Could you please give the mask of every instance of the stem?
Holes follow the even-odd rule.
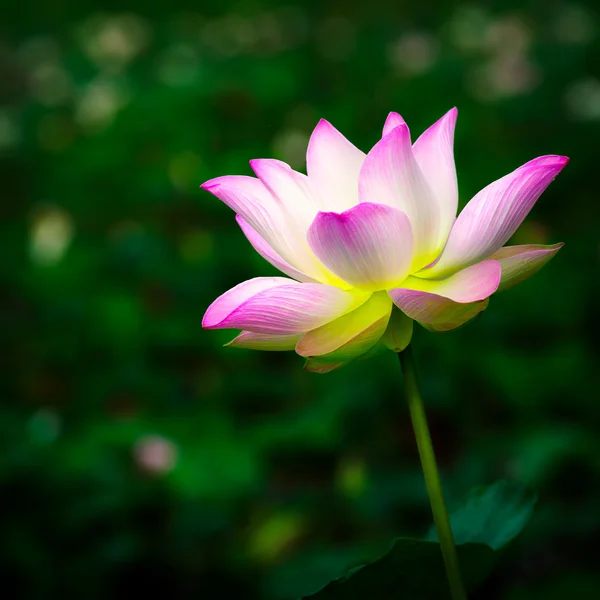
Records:
[[[434,520],[440,543],[451,594],[453,600],[467,600],[467,598],[460,571],[456,549],[445,503],[438,470],[423,403],[419,392],[414,360],[410,346],[398,354],[404,379],[404,386],[427,489]]]

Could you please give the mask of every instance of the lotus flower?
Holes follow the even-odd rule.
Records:
[[[486,308],[490,295],[527,279],[553,257],[563,244],[505,246],[544,190],[567,163],[567,157],[550,155],[536,158],[479,191],[456,218],[458,198],[453,142],[457,111],[453,108],[412,143],[409,130],[401,115],[391,112],[385,123],[382,137],[366,156],[325,120],[320,121],[312,134],[307,148],[307,176],[276,159],[256,159],[249,162],[256,176],[224,176],[209,180],[200,187],[212,193],[237,213],[237,222],[255,250],[287,277],[257,277],[241,283],[215,300],[205,313],[202,326],[209,329],[232,328],[243,330],[228,345],[261,350],[293,350],[307,359],[306,370],[327,372],[359,357],[365,357],[384,347],[401,352],[410,342],[414,321],[433,331],[447,331],[460,326]]]

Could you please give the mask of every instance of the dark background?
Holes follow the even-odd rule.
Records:
[[[460,109],[455,146],[462,206],[480,188],[540,154],[570,155],[570,164],[540,200],[511,243],[566,243],[556,258],[529,282],[493,298],[487,311],[466,328],[442,335],[417,329],[413,344],[450,506],[475,485],[508,477],[540,492],[534,519],[477,597],[495,600],[594,598],[600,589],[600,414],[597,343],[600,98],[600,21],[594,2],[427,3],[423,2],[258,2],[100,3],[89,1],[14,2],[4,7],[0,51],[0,245],[2,364],[0,407],[1,588],[7,598],[210,597],[286,600],[314,590],[399,535],[424,535],[431,520],[395,355],[389,353],[324,376],[305,373],[299,356],[222,348],[232,332],[201,330],[202,313],[215,297],[246,278],[275,272],[251,249],[228,208],[197,186],[214,175],[250,174],[248,159],[276,156],[302,171],[307,138],[320,117],[327,118],[365,151],[375,144],[388,111],[402,112],[415,136],[454,105]]]

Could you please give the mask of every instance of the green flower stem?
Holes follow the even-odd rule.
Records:
[[[441,547],[451,594],[453,600],[467,600],[467,598],[460,571],[456,549],[444,499],[439,474],[423,404],[419,391],[414,360],[410,345],[403,351],[398,353],[404,380],[404,386],[423,471],[432,511]]]

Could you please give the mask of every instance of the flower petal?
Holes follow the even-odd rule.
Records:
[[[326,209],[324,204],[313,188],[307,176],[293,170],[290,166],[283,162],[275,159],[254,159],[250,161],[250,166],[284,211],[290,218],[289,223],[299,238],[304,239],[306,231],[319,210]]]
[[[408,346],[412,338],[414,322],[400,310],[394,307],[386,330],[380,341],[385,347],[395,352],[401,352]]]
[[[390,112],[387,117],[383,128],[382,137],[386,135],[390,132],[397,127],[402,125],[408,127],[403,117],[399,114],[395,112]]]
[[[244,282],[233,288],[215,300],[205,313],[202,323],[203,327],[211,329],[224,328],[236,328],[259,333],[267,333],[279,335],[290,335],[307,332],[343,315],[364,303],[369,297],[368,293],[348,292],[336,287],[313,283],[299,283],[282,277],[259,277]]]
[[[461,309],[457,309],[447,314],[448,320],[441,321],[431,324],[419,322],[420,325],[432,332],[446,332],[460,327],[475,317],[481,312],[486,309],[489,303],[489,297],[484,300],[479,302],[460,305]]]
[[[315,280],[322,282],[333,283],[334,279],[324,268],[311,251],[306,240],[306,230],[298,228],[282,207],[260,180],[252,177],[240,176],[222,176],[206,182],[200,187],[213,194],[236,212],[283,260],[295,269]]]
[[[438,240],[439,217],[436,199],[424,178],[412,152],[408,128],[403,124],[392,130],[379,141],[367,155],[359,176],[359,198],[361,202],[377,202],[399,209],[407,215],[410,221],[414,238],[413,271],[431,264],[441,250]]]
[[[290,335],[277,335],[261,333],[257,333],[248,331],[243,331],[224,346],[228,346],[255,350],[274,351],[285,351],[294,350],[296,345],[302,334]]]
[[[410,277],[403,283],[403,287],[394,289],[388,292],[394,303],[410,318],[426,324],[437,324],[447,322],[460,324],[473,316],[476,305],[496,291],[500,282],[501,274],[500,264],[494,260],[487,260],[467,268],[444,280],[426,280],[415,277]]]
[[[313,183],[323,200],[325,210],[343,211],[354,206],[358,203],[358,179],[360,170],[365,158],[365,154],[357,148],[327,121],[321,119],[312,134],[307,148],[307,171],[309,180]]]
[[[500,263],[502,270],[502,277],[498,291],[503,291],[511,288],[529,278],[542,268],[550,259],[554,257],[559,250],[563,246],[563,242],[550,246],[533,244],[527,245],[507,246],[502,248],[489,257],[491,259],[496,260]]]
[[[513,234],[529,212],[541,194],[567,163],[569,158],[558,156],[544,156],[529,162],[483,189],[470,201],[457,218],[440,259],[435,265],[418,273],[419,277],[443,277],[461,268],[468,266],[488,257],[500,248]]]
[[[331,362],[323,361],[316,359],[307,359],[304,366],[304,370],[308,372],[312,372],[316,373],[323,374],[330,372],[348,364],[344,362]]]
[[[440,215],[439,228],[437,232],[437,242],[440,248],[444,246],[456,217],[458,202],[458,188],[454,156],[454,132],[458,113],[457,109],[453,108],[423,133],[413,145],[413,154],[424,176],[435,196],[437,201],[437,209]]]
[[[369,350],[379,339],[386,329],[392,307],[390,299],[383,291],[372,295],[369,300],[353,311],[305,334],[296,346],[296,352],[305,357],[319,357],[324,360],[336,362],[350,360]]]
[[[349,284],[363,289],[380,290],[392,287],[400,282],[408,275],[411,265],[413,240],[410,222],[404,213],[392,207],[380,204],[363,203],[340,214],[329,212],[320,212],[309,229],[307,238],[311,248],[324,265]]]
[[[279,255],[273,249],[256,230],[245,221],[240,215],[236,215],[236,219],[243,232],[257,253],[282,272],[295,280],[303,282],[318,282],[292,266]]]

